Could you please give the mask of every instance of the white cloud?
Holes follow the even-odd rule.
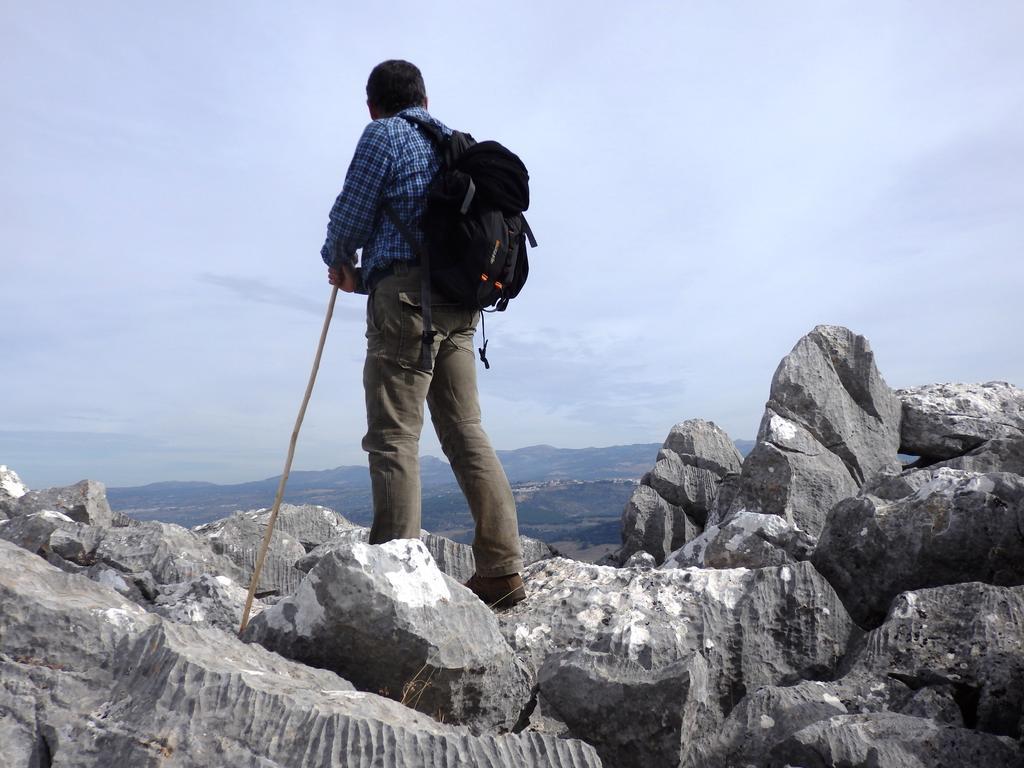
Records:
[[[318,253],[328,213],[367,115],[362,102],[366,73],[380,59],[398,55],[416,61],[425,73],[433,111],[453,126],[504,141],[524,158],[532,173],[531,221],[540,241],[524,296],[488,326],[492,372],[479,371],[488,430],[499,447],[657,442],[679,418],[710,417],[739,439],[754,433],[774,367],[801,335],[820,322],[841,322],[868,336],[889,383],[1024,378],[1017,328],[1024,327],[1022,245],[1024,54],[1018,35],[1024,12],[1018,3],[903,5],[872,3],[670,6],[642,1],[582,15],[573,7],[537,2],[469,17],[455,3],[401,3],[384,11],[322,2],[297,15],[282,6],[180,6],[159,9],[35,3],[7,8],[0,35],[10,76],[0,86],[8,117],[0,126],[0,319],[6,363],[0,382],[6,429],[35,432],[87,429],[173,447],[174,455],[98,445],[75,455],[74,441],[59,442],[69,462],[86,466],[106,450],[109,482],[165,479],[187,469],[198,479],[242,479],[276,474],[306,380],[328,293]],[[299,450],[303,469],[358,462],[363,427],[361,298],[342,296]],[[466,41],[453,58],[448,39]]]

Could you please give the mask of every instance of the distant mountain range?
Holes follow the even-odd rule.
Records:
[[[497,452],[516,496],[521,532],[545,540],[574,555],[585,550],[595,556],[619,543],[619,518],[637,480],[653,466],[661,443],[650,443],[598,448],[563,449],[542,445]],[[189,527],[224,517],[236,511],[271,506],[281,476],[227,486],[205,482],[160,482],[138,487],[109,487],[106,494],[113,508],[138,519],[171,522]],[[359,524],[368,524],[373,516],[368,468],[363,465],[316,471],[294,471],[289,477],[284,500],[293,504],[314,503],[333,508]],[[420,459],[423,494],[423,528],[460,540],[470,540],[473,521],[448,463],[426,455]],[[753,445],[753,441],[735,441],[745,455]]]

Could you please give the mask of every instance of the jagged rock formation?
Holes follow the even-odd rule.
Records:
[[[31,493],[10,469],[0,467],[0,590],[0,749],[5,767],[141,765],[594,766],[677,768],[856,766],[890,768],[973,765],[1024,768],[1024,441],[1021,390],[1007,384],[933,385],[890,393],[865,339],[843,328],[819,326],[799,342],[777,369],[755,448],[740,467],[728,437],[708,421],[676,425],[623,515],[623,547],[606,568],[553,557],[526,568],[528,601],[496,616],[459,584],[473,572],[472,548],[423,531],[422,540],[368,546],[367,531],[320,507],[285,508],[275,535],[272,565],[243,645],[234,638],[252,560],[267,522],[267,510],[242,513],[194,531],[107,515],[98,483]],[[528,559],[551,557],[548,546],[523,540]],[[898,464],[897,449],[921,457],[913,466]],[[307,666],[266,651],[259,642],[313,665]]]
[[[793,526],[779,516],[742,511],[720,524],[709,525],[702,534],[692,539],[666,559],[662,568],[684,568],[688,567],[711,568],[758,568],[784,565],[810,559],[817,543],[815,538]]]
[[[634,490],[624,510],[622,518],[622,546],[615,556],[615,562],[624,562],[637,553],[650,554],[658,564],[676,548],[699,535],[700,527],[690,519],[682,509],[669,503],[652,487],[641,483]]]
[[[530,675],[503,640],[493,613],[467,589],[441,572],[420,540],[398,540],[377,546],[360,543],[331,551],[314,566],[296,593],[262,612],[249,625],[243,637],[293,659],[337,672],[364,690],[375,690],[426,713],[443,715],[445,721],[472,725],[475,729],[513,728],[530,696]]]
[[[934,384],[898,390],[895,393],[902,403],[902,419],[900,450],[904,453],[922,457],[928,463],[961,456],[990,440],[1002,438],[1024,439],[1024,391],[1005,382],[989,382],[984,384]]]
[[[659,564],[671,552],[698,535],[716,503],[719,488],[724,478],[739,472],[742,458],[729,436],[712,422],[696,419],[678,423],[670,430],[652,470],[642,478],[625,509],[622,518],[622,546],[612,559],[617,564],[625,563],[635,552],[648,552]]]
[[[978,473],[1000,472],[1008,472],[1024,476],[1024,438],[994,438],[961,455],[928,465],[932,469],[943,467]]]
[[[0,726],[6,766],[146,766],[159,764],[195,768],[217,765],[358,766],[400,765],[459,766],[600,766],[594,751],[583,743],[535,734],[474,736],[465,729],[445,725],[383,697],[358,691],[334,673],[300,665],[214,629],[188,626],[160,619],[98,584],[62,572],[7,542],[0,542],[0,602],[4,607],[0,654]]]
[[[879,474],[897,471],[896,455],[900,440],[900,403],[881,377],[866,339],[842,327],[818,326],[802,339],[781,362],[773,378],[769,398],[753,452],[745,459],[737,493],[724,516],[743,510],[779,515],[814,535],[819,534],[830,506],[855,493],[859,487]]]
[[[586,734],[586,741],[597,748],[604,762],[610,766],[653,766],[674,764],[680,754],[685,736],[698,731],[709,723],[708,713],[711,694],[708,684],[708,664],[700,653],[663,666],[648,668],[639,663],[607,654],[581,649],[552,653],[538,672],[541,707],[562,719],[570,732]],[[625,721],[626,712],[633,717],[632,722]]]
[[[930,733],[947,745],[953,755],[974,754],[975,761],[939,763],[933,753],[922,751],[916,734],[901,746],[896,730],[880,738],[879,755],[895,748],[881,765],[1020,765],[1024,760],[1018,744],[1024,707],[1024,638],[1019,630],[1024,622],[1024,587],[1003,588],[970,583],[904,593],[896,600],[885,623],[856,645],[847,660],[848,674],[833,682],[805,682],[792,686],[766,686],[753,691],[732,711],[717,734],[703,738],[694,749],[690,766],[807,764],[807,734],[814,733],[822,755],[836,754],[837,744],[850,741],[868,750],[856,728],[856,715],[871,714],[873,723],[902,723],[908,734]],[[832,746],[822,747],[819,737]]]
[[[670,504],[680,507],[699,525],[703,525],[716,499],[718,486],[727,474],[738,472],[742,463],[742,458],[729,436],[712,422],[694,419],[675,425],[667,437],[648,478],[648,483]]]
[[[0,520],[6,520],[9,516],[7,510],[8,506],[27,493],[28,489],[16,473],[5,465],[0,465]]]
[[[99,526],[110,526],[115,524],[115,517],[106,499],[105,486],[101,483],[90,480],[84,480],[74,486],[37,491],[18,491],[25,488],[16,475],[8,476],[6,483],[9,487],[5,497],[0,494],[0,509],[9,519],[44,511],[57,511],[74,521]]]
[[[146,604],[147,608],[157,614],[178,623],[213,627],[234,634],[240,626],[247,593],[247,586],[238,584],[224,575],[215,576],[207,574],[190,581],[168,587],[156,593],[151,605]],[[256,615],[266,606],[261,600],[254,600],[251,616]]]
[[[933,688],[952,696],[960,710],[965,725],[993,734],[1021,738],[1024,725],[1024,599],[1024,587],[998,587],[972,582],[902,593],[894,602],[884,623],[869,635],[852,668],[851,677],[886,676],[901,681],[914,691]]]
[[[871,766],[875,768],[959,768],[963,766],[983,766],[994,768],[1020,768],[1020,750],[1012,741],[965,729],[939,725],[931,720],[892,713],[842,715],[817,722],[798,732],[772,750],[768,764],[773,766],[798,765],[808,768],[831,768],[835,766]]]
[[[1007,473],[975,474],[946,469],[915,472],[924,481],[915,492],[893,501],[866,495],[842,501],[832,509],[813,558],[814,565],[836,588],[854,619],[864,627],[877,625],[885,615],[892,600],[902,591],[972,581],[1003,585],[1024,584],[1024,477]]]
[[[244,584],[250,583],[265,533],[269,517],[259,520],[260,511],[234,513],[231,517],[193,528],[193,532],[208,542],[213,551],[228,558],[242,571]],[[293,594],[304,574],[295,567],[295,563],[307,554],[307,550],[296,537],[275,525],[261,572],[256,594],[261,596]],[[279,521],[287,524],[290,510],[283,510],[283,504]]]
[[[230,561],[216,554],[195,535],[180,526],[155,522],[147,522],[125,527],[101,527],[75,522],[63,513],[46,510],[11,519],[0,526],[0,537],[36,552],[65,570],[88,575],[102,581],[102,574],[113,571],[129,579],[151,585],[142,592],[152,592],[156,585],[176,584],[207,574],[219,575],[240,582],[245,581],[242,572]]]
[[[500,617],[503,632],[510,645],[539,672],[539,696],[544,713],[554,713],[569,726],[571,734],[597,746],[604,761],[620,766],[675,765],[692,736],[688,724],[699,714],[700,728],[713,729],[747,691],[759,686],[832,675],[855,629],[833,590],[807,562],[781,568],[714,570],[635,570],[598,566],[557,558],[528,568],[529,599]],[[613,732],[632,733],[638,720],[667,709],[656,757],[651,757],[655,742],[647,744],[642,754],[635,738],[632,752]],[[592,700],[598,690],[621,702],[610,708]],[[598,710],[604,713],[600,722],[583,713]],[[625,684],[638,691],[618,691]],[[794,615],[791,605],[802,606]]]
[[[420,539],[426,547],[440,570],[460,583],[464,583],[475,573],[475,558],[471,546],[457,542],[422,530]],[[369,537],[369,529],[357,526],[341,533],[331,540],[317,547],[295,563],[296,568],[304,572],[309,572],[324,555],[336,550],[347,550],[354,542],[367,542]],[[552,548],[544,542],[525,536],[519,536],[525,565],[555,556]]]

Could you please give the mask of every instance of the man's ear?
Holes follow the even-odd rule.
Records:
[[[368,108],[371,120],[376,120],[383,116],[378,108],[368,99],[366,103]]]

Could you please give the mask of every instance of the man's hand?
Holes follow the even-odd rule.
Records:
[[[328,272],[329,283],[334,286],[345,292],[351,293],[355,291],[356,287],[355,269],[349,264],[344,262],[338,262],[333,266],[329,267]]]

